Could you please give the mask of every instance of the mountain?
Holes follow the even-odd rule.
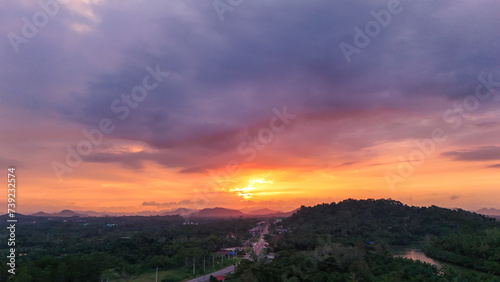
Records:
[[[189,215],[195,212],[197,212],[197,210],[185,208],[179,208],[177,209],[172,211],[168,211],[161,214],[159,214],[163,216],[174,215],[179,215],[184,216]]]
[[[74,217],[72,216],[86,217],[86,215],[84,214],[80,214],[70,210],[64,210],[58,213],[54,213],[52,216],[59,217]]]
[[[299,208],[289,212],[285,212],[272,210],[267,208],[263,208],[263,209],[256,210],[248,212],[246,215],[248,217],[253,217],[251,216],[258,217],[289,217],[293,214],[299,210]]]
[[[140,211],[136,213],[135,214],[135,215],[142,216],[153,216],[158,215],[158,212],[154,211]]]
[[[295,213],[301,209],[299,208],[296,209],[289,212],[281,212],[273,214],[271,215],[274,217],[289,217],[293,215]]]
[[[64,210],[58,213],[49,214],[41,211],[34,214],[31,214],[31,216],[46,217],[71,217],[75,216],[84,217],[88,216],[85,214],[76,213],[76,212],[69,210]]]
[[[244,216],[246,215],[242,212],[238,210],[227,209],[225,208],[215,207],[217,208],[206,208],[199,211],[191,214],[192,217],[237,217]]]
[[[487,215],[493,215],[500,216],[500,211],[499,209],[491,208],[483,208],[479,210],[478,209],[477,213]]]
[[[249,215],[263,215],[272,214],[281,213],[283,212],[279,211],[272,210],[268,208],[261,208],[263,209],[254,210],[246,213]]]
[[[48,217],[53,216],[50,214],[46,213],[42,211],[38,212],[30,215],[33,216]]]
[[[198,210],[186,208],[178,208],[174,210],[149,211],[131,212],[127,213],[121,212],[106,212],[84,211],[80,211],[64,210],[58,213],[46,213],[42,211],[30,215],[32,216],[47,217],[71,217],[75,216],[84,217],[103,217],[107,216],[111,217],[122,216],[172,216],[176,215],[198,217],[238,217],[242,216],[247,217],[289,217],[299,209],[288,212],[283,212],[265,208],[254,210],[245,209],[247,213],[237,210],[217,207],[215,208],[207,208],[202,210]]]
[[[109,213],[103,212],[87,211],[75,211],[75,212],[80,214],[84,214],[90,217],[101,217],[109,215]]]

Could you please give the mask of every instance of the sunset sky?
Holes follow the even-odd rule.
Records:
[[[30,0],[1,2],[0,7],[2,42],[0,46],[0,163],[5,172],[1,179],[6,183],[6,169],[11,165],[17,166],[17,208],[20,213],[55,212],[63,209],[126,212],[170,210],[180,207],[197,209],[213,207],[292,210],[296,207],[353,198],[390,198],[414,205],[434,205],[475,210],[485,207],[500,209],[500,36],[499,1],[386,1],[220,0],[199,1],[191,0],[154,1],[42,0],[45,6]]]

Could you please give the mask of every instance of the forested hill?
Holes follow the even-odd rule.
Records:
[[[339,237],[344,237],[349,240],[364,239],[371,241],[382,238],[391,244],[407,244],[414,240],[422,239],[426,235],[443,235],[462,231],[467,232],[481,230],[488,228],[500,226],[493,218],[460,209],[452,210],[435,206],[427,207],[421,207],[409,206],[397,201],[389,199],[378,199],[358,200],[348,199],[338,203],[322,204],[312,207],[302,206],[299,211],[286,220],[283,224],[297,233],[302,233],[305,242],[308,239],[315,241],[319,238],[313,234],[330,234]],[[310,242],[310,247],[314,247],[314,242]]]
[[[390,199],[369,200],[355,200],[350,199],[337,203],[323,204],[312,207],[301,207],[299,211],[284,221],[271,224],[270,233],[264,237],[269,244],[266,252],[274,253],[272,261],[263,257],[257,262],[242,261],[233,275],[228,276],[227,281],[367,281],[500,281],[500,224],[492,218],[462,210],[454,210],[436,207],[411,207]],[[393,256],[392,245],[408,245],[412,248],[422,248],[428,256],[467,267],[464,269],[449,268],[439,269],[435,266],[418,261]]]

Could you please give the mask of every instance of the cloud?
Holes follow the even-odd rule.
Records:
[[[460,198],[460,196],[455,195],[451,195],[450,198],[450,200],[455,200]]]
[[[447,156],[452,158],[458,161],[483,161],[500,160],[500,147],[496,146],[482,146],[474,150],[466,151],[451,151],[442,153],[443,156]]]
[[[0,166],[5,168],[10,167],[20,168],[20,167],[24,168],[25,166],[24,162],[7,158],[0,157]]]
[[[204,174],[208,173],[208,169],[203,167],[192,167],[194,168],[189,168],[181,170],[178,172],[181,173],[185,174],[196,173]]]
[[[203,202],[199,202],[188,200],[183,200],[176,202],[172,202],[158,203],[154,201],[147,202],[143,202],[142,205],[143,206],[147,206],[166,207],[178,206],[185,205],[183,206],[200,204]]]
[[[500,164],[496,164],[488,166],[490,168],[500,168]]]
[[[83,158],[86,163],[66,175],[94,175],[99,164],[118,164],[124,180],[131,170],[143,171],[152,162],[187,177],[226,167],[228,161],[236,160],[244,168],[267,170],[313,171],[317,168],[351,165],[365,161],[374,169],[398,159],[390,155],[397,146],[378,151],[374,149],[382,144],[396,144],[429,137],[432,129],[442,125],[443,112],[476,91],[478,73],[493,73],[497,82],[500,71],[498,13],[500,2],[491,1],[488,5],[470,1],[402,1],[403,9],[360,54],[354,54],[352,63],[348,64],[338,45],[343,41],[353,44],[354,27],[362,27],[373,18],[369,12],[386,9],[387,1],[351,1],[251,0],[228,13],[225,21],[221,22],[210,1],[141,1],[117,5],[114,1],[78,1],[63,8],[28,43],[19,45],[20,51],[16,56],[8,40],[0,46],[0,131],[9,133],[0,138],[0,164],[8,165],[22,156],[30,161],[30,176],[36,170],[42,171],[46,182],[57,181],[50,165],[52,161],[65,162],[66,146],[75,146],[83,137],[82,130],[96,128],[101,119],[110,118],[117,129],[103,137],[106,144],[126,142],[143,144],[152,150],[115,152],[101,146]],[[462,126],[455,140],[464,150],[443,153],[446,157],[461,161],[483,161],[498,160],[498,147],[478,147],[478,135],[484,144],[496,144],[495,120],[500,118],[495,104],[482,100],[471,126]],[[156,67],[171,74],[121,121],[110,105],[140,84],[147,73],[146,66]],[[298,117],[262,149],[255,149],[256,157],[251,164],[244,161],[249,157],[237,151],[242,142],[252,142],[273,117],[273,108],[281,109],[285,106]],[[31,18],[40,8],[36,1],[7,1],[0,28],[2,34],[21,33],[23,17]],[[296,172],[289,181],[302,181]]]
[[[345,162],[337,166],[338,167],[346,166],[350,166],[350,165],[358,163],[359,162],[355,162],[351,161],[349,162]]]

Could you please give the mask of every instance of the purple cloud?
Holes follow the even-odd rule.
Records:
[[[455,160],[462,161],[483,161],[500,160],[500,147],[494,146],[483,146],[474,150],[466,151],[455,151],[445,152],[441,154],[445,156],[451,157]]]
[[[500,3],[494,2],[484,5],[467,1],[427,2],[404,2],[404,10],[351,64],[347,64],[337,44],[353,38],[353,28],[371,20],[370,10],[378,11],[386,7],[386,2],[273,1],[264,0],[248,1],[224,21],[220,21],[210,2],[184,1],[150,2],[141,1],[118,6],[106,2],[64,7],[28,44],[20,45],[20,53],[15,55],[8,40],[1,45],[0,100],[2,107],[14,108],[19,114],[28,113],[39,118],[62,120],[64,124],[43,127],[53,137],[43,140],[57,156],[63,152],[65,144],[74,145],[74,134],[96,126],[103,117],[116,121],[116,130],[105,137],[107,141],[122,140],[144,142],[157,152],[116,154],[96,152],[84,159],[89,162],[118,163],[129,169],[141,169],[144,161],[151,160],[184,173],[204,172],[206,168],[218,167],[239,156],[236,149],[241,142],[254,135],[272,116],[272,109],[286,106],[301,117],[290,131],[281,135],[273,152],[263,151],[259,158],[273,164],[294,164],[288,158],[308,159],[312,163],[337,161],[347,166],[346,156],[381,143],[428,137],[430,128],[439,122],[419,123],[422,118],[440,119],[443,111],[454,102],[474,93],[479,72],[497,72],[500,59],[498,55],[499,31],[496,27]],[[141,82],[147,66],[157,65],[172,74],[135,109],[126,120],[120,122],[110,107],[112,102]],[[39,9],[36,3],[31,5],[9,2],[2,33],[21,32],[22,22],[18,19],[31,15]],[[466,149],[466,152],[450,152],[443,154],[458,160],[494,160],[497,151]],[[319,156],[335,147],[335,160],[324,160]],[[471,135],[489,127],[479,126],[466,132]],[[494,107],[483,106],[477,113],[493,112]],[[94,17],[86,16],[86,8]]]

